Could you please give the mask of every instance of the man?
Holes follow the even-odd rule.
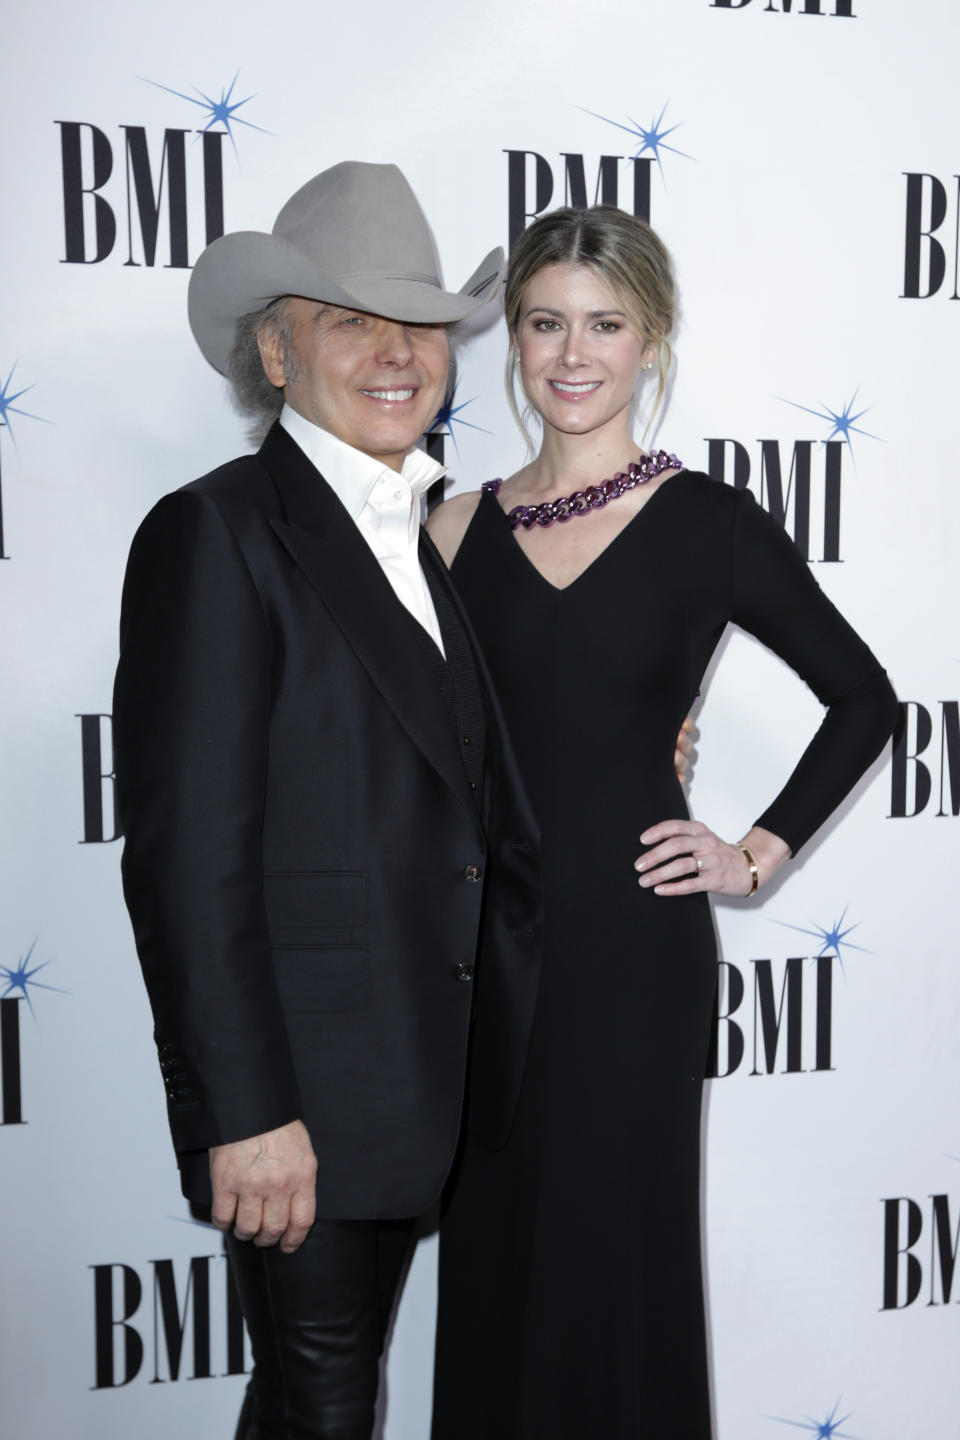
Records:
[[[205,357],[231,378],[242,404],[280,413],[257,455],[238,460],[162,499],[135,537],[125,582],[114,715],[125,893],[148,989],[185,1195],[209,1204],[226,1240],[256,1361],[236,1436],[246,1440],[367,1437],[372,1429],[379,1352],[413,1222],[438,1197],[458,1143],[476,958],[481,1012],[473,1038],[472,1123],[495,1144],[510,1126],[536,992],[539,937],[536,834],[463,613],[434,549],[419,533],[421,495],[443,469],[414,447],[440,407],[448,377],[447,325],[473,312],[497,290],[503,256],[493,251],[458,295],[442,290],[425,218],[396,167],[343,163],[313,178],[284,205],[271,233],[228,234],[206,249],[190,281],[190,325]]]

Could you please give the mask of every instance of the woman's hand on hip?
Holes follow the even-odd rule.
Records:
[[[741,842],[732,844],[724,841],[699,821],[668,820],[649,827],[640,837],[641,843],[650,848],[634,862],[641,887],[654,889],[657,895],[678,896],[704,892],[743,897],[752,894],[755,887],[751,859],[756,866],[758,884],[764,884],[789,856],[789,848],[781,838],[759,827],[753,827]]]

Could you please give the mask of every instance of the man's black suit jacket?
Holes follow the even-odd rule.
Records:
[[[471,1122],[482,1140],[502,1144],[512,1119],[536,993],[541,925],[536,831],[481,664],[488,710],[486,779],[480,809],[470,791],[450,716],[407,615],[343,505],[285,430],[275,425],[258,454],[232,462],[159,501],[134,538],[125,582],[114,712],[117,789],[124,844],[124,889],[152,1007],[171,1127],[188,1196],[209,1199],[205,1149],[303,1118],[318,1156],[318,1215],[329,1217],[405,1217],[423,1212],[438,1195],[452,1162],[461,1122],[466,1054],[473,1027]]]

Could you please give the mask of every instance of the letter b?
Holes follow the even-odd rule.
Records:
[[[104,729],[100,723],[106,721],[106,731],[112,743],[112,717],[107,714],[81,714],[81,742],[84,832],[83,843],[109,843],[120,837],[120,829],[116,798],[115,775],[113,768],[103,769],[103,747]],[[112,834],[106,834],[105,822],[112,825]]]
[[[922,1281],[922,1271],[918,1259],[910,1252],[919,1239],[922,1228],[922,1213],[916,1202],[907,1198],[884,1199],[884,1229],[883,1310],[904,1308],[916,1301]],[[901,1247],[901,1207],[905,1207],[905,1242]],[[901,1256],[905,1262],[902,1275],[903,1287],[901,1292]]]
[[[62,263],[99,263],[111,253],[116,237],[116,219],[110,206],[98,192],[111,176],[113,163],[112,150],[105,134],[93,125],[74,122],[56,121],[61,127],[61,144],[66,254]],[[85,232],[84,201],[86,196],[92,196],[96,253],[88,257]],[[92,143],[92,178],[90,184],[84,186],[81,134],[84,130],[90,132]]]
[[[932,737],[932,721],[930,713],[924,706],[916,702],[904,702],[900,708],[900,719],[894,736],[891,777],[891,810],[889,818],[911,818],[921,813],[929,802],[931,791],[931,776],[929,768],[918,758],[929,744]],[[914,749],[909,751],[909,739],[911,711],[916,712]],[[914,766],[912,808],[908,808],[908,769]]]
[[[138,1331],[126,1323],[138,1308],[142,1295],[142,1286],[136,1271],[127,1265],[102,1264],[89,1267],[94,1271],[95,1299],[95,1362],[96,1384],[91,1388],[114,1388],[125,1385],[135,1378],[141,1367],[144,1353],[143,1341]],[[114,1348],[115,1330],[119,1327],[123,1337],[123,1373],[120,1379],[116,1377]],[[123,1290],[123,1314],[115,1318],[113,1305],[114,1271],[119,1272]]]
[[[718,985],[714,1011],[713,1026],[706,1072],[707,1078],[723,1078],[735,1072],[741,1063],[745,1052],[745,1041],[742,1027],[732,1017],[743,1001],[745,989],[742,973],[729,962],[720,962],[718,969]],[[725,972],[727,978],[726,985],[727,1010],[721,1011],[721,981]],[[725,1027],[726,1068],[720,1069],[720,1042]]]
[[[943,247],[934,237],[934,232],[940,228],[946,216],[947,198],[945,187],[937,177],[922,173],[907,173],[904,267],[904,289],[901,298],[928,298],[937,293],[943,283],[946,267],[946,255]],[[929,182],[928,228],[924,227],[925,182]],[[922,262],[926,258],[926,275],[922,276]],[[922,279],[926,281],[926,288],[921,288]]]
[[[510,246],[523,231],[528,219],[533,219],[545,209],[552,197],[554,185],[552,170],[544,157],[537,152],[521,150],[505,150],[508,157],[508,180],[509,240]],[[534,192],[533,209],[528,209],[527,182],[527,161],[529,156],[534,161]]]

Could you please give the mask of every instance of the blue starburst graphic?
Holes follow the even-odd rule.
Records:
[[[454,403],[459,385],[458,380],[452,392],[442,405],[427,432],[432,433],[445,427],[453,441],[458,460],[460,459],[455,426],[462,426],[488,434],[493,433],[483,427],[461,418],[459,413],[475,401],[476,397],[456,405]]]
[[[176,1223],[182,1223],[193,1227],[219,1231],[219,1228],[210,1220],[201,1219],[194,1216],[186,1216],[168,1215],[167,1218]]]
[[[866,948],[854,944],[846,938],[862,922],[857,922],[844,929],[843,925],[849,906],[849,901],[838,919],[828,928],[816,925],[812,929],[778,921],[772,923],[812,936],[820,942],[820,948],[816,955],[823,956],[829,951],[835,952],[843,971],[844,967],[842,947],[865,953],[872,953]]]
[[[855,423],[873,407],[866,407],[854,413],[854,406],[860,389],[859,385],[851,398],[839,413],[826,406],[819,410],[791,401],[779,396],[773,397],[785,403],[813,415],[831,425],[832,429],[826,437],[827,442],[839,435],[845,441],[853,457],[853,445],[851,436],[854,433],[881,441],[880,437],[860,427]]]
[[[11,386],[17,362],[14,363],[0,391],[0,425],[5,426],[8,430],[15,449],[17,448],[16,440],[10,416],[14,414],[49,424],[52,422],[19,407],[14,402],[34,388],[34,384],[26,386],[18,391],[11,392]]]
[[[146,82],[205,110],[210,115],[202,130],[207,131],[217,124],[222,125],[236,154],[237,148],[232,125],[242,125],[266,134],[270,132],[237,114],[238,110],[255,98],[255,94],[234,102],[232,97],[239,75],[239,68],[229,86],[220,88],[220,99],[216,99],[195,87],[193,96],[145,77],[139,77]]]
[[[666,143],[667,137],[679,128],[682,121],[667,128],[662,128],[666,109],[670,101],[666,101],[658,117],[652,120],[649,127],[645,127],[628,116],[626,125],[580,106],[583,112],[625,131],[635,137],[639,142],[632,158],[638,158],[649,150],[652,154],[661,173],[661,178],[665,180],[661,155],[661,151],[667,151],[685,158],[694,159],[688,153]]]
[[[6,998],[18,990],[22,998],[26,1001],[36,1022],[36,1017],[30,994],[30,989],[43,989],[60,993],[70,993],[61,988],[40,982],[34,978],[39,972],[52,962],[52,958],[30,968],[30,964],[36,944],[36,938],[29,948],[25,957],[21,956],[15,969],[0,965],[0,984],[6,981],[6,987],[0,998]]]
[[[851,1412],[837,1419],[837,1413],[841,1402],[839,1398],[834,1407],[823,1421],[817,1421],[811,1418],[803,1420],[790,1420],[779,1417],[769,1417],[777,1423],[803,1429],[819,1440],[857,1440],[848,1432],[844,1432],[839,1428],[855,1412]]]

